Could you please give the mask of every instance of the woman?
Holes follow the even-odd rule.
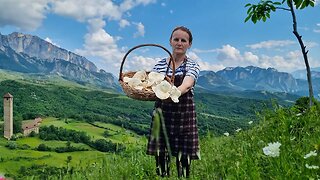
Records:
[[[195,106],[193,98],[193,92],[194,86],[199,74],[200,69],[198,64],[187,56],[186,55],[187,50],[191,47],[193,38],[192,34],[188,28],[182,26],[178,26],[172,32],[170,38],[170,44],[172,48],[172,55],[174,59],[176,69],[174,74],[175,78],[174,84],[181,91],[181,95],[179,98],[179,103],[175,103],[170,100],[158,100],[155,104],[155,108],[161,108],[163,113],[167,134],[169,139],[170,147],[172,155],[176,157],[176,164],[179,178],[180,177],[184,176],[189,178],[191,161],[192,160],[200,159],[200,152],[198,134]],[[147,154],[155,156],[156,160],[157,174],[163,176],[169,176],[168,153],[163,133],[161,132],[158,144],[155,140],[149,139],[148,143]],[[172,77],[172,63],[169,65],[169,58],[165,58],[157,62],[153,70],[167,75]]]

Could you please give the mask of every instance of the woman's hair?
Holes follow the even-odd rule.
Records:
[[[178,30],[181,30],[187,33],[188,33],[189,37],[189,41],[191,45],[193,38],[191,31],[186,27],[182,26],[179,26],[175,28],[174,29],[171,34],[170,39],[171,40],[173,33]]]

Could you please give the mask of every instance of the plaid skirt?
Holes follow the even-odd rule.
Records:
[[[194,100],[193,99],[193,95],[191,90],[183,95],[179,99],[179,103],[170,102],[156,101],[155,108],[161,108],[163,113],[167,135],[168,135],[171,152],[173,156],[178,157],[180,151],[182,156],[189,156],[192,160],[200,159],[200,152],[198,132],[196,116]],[[158,146],[156,140],[151,140],[150,135],[149,138],[147,148],[147,154],[152,155],[157,155],[159,149],[159,153],[166,153],[167,151],[166,145],[163,133],[161,128]],[[152,128],[152,122],[151,125]]]

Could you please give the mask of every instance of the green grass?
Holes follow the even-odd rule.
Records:
[[[201,160],[192,162],[191,179],[283,179],[320,179],[320,169],[309,169],[306,164],[320,167],[320,158],[319,154],[320,146],[320,107],[315,107],[302,113],[294,107],[290,108],[275,107],[275,109],[261,114],[256,122],[252,124],[250,130],[229,133],[235,135],[227,136],[215,136],[210,134],[200,139],[201,151]],[[28,150],[9,150],[2,145],[7,142],[2,138],[0,142],[1,157],[5,159],[0,165],[0,172],[12,173],[18,169],[17,163],[29,167],[34,163],[39,164],[47,164],[48,166],[67,167],[67,156],[73,156],[68,168],[73,167],[71,175],[70,171],[64,173],[60,168],[60,174],[50,175],[50,179],[143,179],[161,179],[155,175],[155,165],[154,158],[145,154],[146,144],[141,145],[127,144],[127,150],[119,154],[107,154],[94,151],[67,153],[58,154],[53,152],[40,152]],[[263,148],[273,142],[277,142],[281,143],[279,157],[271,157],[263,153]],[[43,167],[42,171],[35,171],[34,174],[23,178],[28,179],[42,179],[49,176],[45,173],[49,170]],[[175,159],[173,159],[170,167],[172,172],[172,177],[162,179],[177,179],[174,163]],[[317,155],[306,159],[303,157],[311,151],[317,151]],[[98,124],[117,131],[122,128],[109,126],[108,124]],[[29,141],[36,144],[40,142],[30,139],[18,141],[18,143],[24,143]],[[36,169],[29,169],[30,172]],[[19,161],[15,159],[20,157]],[[52,119],[52,122],[57,122]]]
[[[274,111],[267,111],[259,115],[259,123],[250,124],[251,128],[245,131],[231,132],[232,136],[214,136],[209,134],[201,139],[201,160],[192,162],[192,174],[190,179],[252,179],[320,179],[320,169],[309,169],[306,164],[316,167],[320,167],[320,158],[319,154],[320,148],[320,107],[315,107],[302,113],[294,107],[288,108],[275,107]],[[78,168],[74,169],[73,174],[64,174],[63,177],[67,179],[161,179],[155,175],[155,163],[153,157],[145,155],[145,145],[139,146],[132,145],[124,152],[118,155],[108,155],[98,160],[94,166],[88,163]],[[281,143],[279,156],[273,157],[264,154],[263,148],[273,142],[277,142]],[[174,158],[170,166],[172,173],[172,177],[162,179],[177,179],[177,175],[175,171]],[[311,151],[316,151],[318,155],[307,158],[303,157]],[[50,176],[51,178],[58,179],[58,176]],[[41,176],[38,174],[32,178]],[[82,169],[85,165],[86,169]]]
[[[79,162],[83,162],[90,163],[95,162],[107,155],[97,151],[88,151],[76,152],[66,153],[46,152],[42,152],[31,150],[10,150],[1,146],[1,153],[0,158],[3,160],[0,163],[0,173],[7,173],[16,174],[22,165],[23,166],[28,167],[34,164],[39,164],[37,165],[45,164],[51,166],[59,167],[66,166],[66,161],[68,156],[72,156],[71,166],[78,166],[85,165]]]
[[[69,119],[67,119],[67,124],[65,120],[59,120],[56,118],[48,117],[50,118],[44,118],[43,121],[40,126],[48,126],[52,125],[58,127],[64,127],[62,128],[73,130],[86,132],[92,139],[106,139],[103,135],[104,131],[108,130],[110,132],[111,136],[107,137],[108,140],[110,140],[115,143],[135,144],[140,143],[140,141],[144,138],[142,138],[133,132],[125,129],[123,128],[109,123],[95,122],[95,124],[99,126],[99,127],[87,123]],[[98,128],[102,126],[104,128]]]
[[[37,148],[39,144],[44,144],[52,148],[66,146],[66,141],[45,141],[35,137],[27,137],[25,138],[21,138],[13,142],[20,146],[27,144],[30,148],[23,150],[16,149],[12,151],[4,146],[9,142],[5,139],[0,137],[0,174],[9,173],[15,175],[21,166],[28,167],[34,164],[39,164],[37,165],[45,164],[49,166],[60,167],[64,167],[67,165],[66,161],[68,156],[72,156],[70,166],[81,167],[91,163],[97,162],[111,154],[96,151],[87,145],[80,143],[71,143],[71,146],[82,147],[90,150],[86,151],[67,153],[45,152],[40,152],[32,149]],[[125,143],[128,148],[147,141],[146,139],[137,135],[131,131],[128,131],[121,127],[112,124],[99,122],[98,125],[105,128],[100,128],[84,122],[80,122],[72,119],[67,119],[67,123],[63,120],[51,117],[43,119],[41,126],[46,126],[55,125],[53,126],[79,131],[83,131],[95,139],[107,139],[116,142]],[[116,133],[107,138],[103,137],[102,135],[105,130],[106,127]]]

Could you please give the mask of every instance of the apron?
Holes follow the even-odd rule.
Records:
[[[190,89],[188,92],[179,97],[179,103],[169,102],[164,102],[158,99],[155,103],[155,108],[161,108],[164,118],[167,133],[169,140],[172,156],[178,157],[180,151],[182,156],[189,157],[194,160],[196,159],[200,159],[200,152],[198,132],[196,116],[195,107],[193,96],[193,94]],[[152,155],[158,155],[157,147],[159,148],[159,153],[166,153],[167,150],[163,133],[161,128],[158,146],[156,146],[156,141],[151,139],[150,135],[149,138],[147,148],[147,154]],[[180,86],[185,76],[186,70],[186,63],[184,63],[184,71],[183,75],[176,75],[174,83],[176,87]],[[152,128],[152,122],[151,125]]]

